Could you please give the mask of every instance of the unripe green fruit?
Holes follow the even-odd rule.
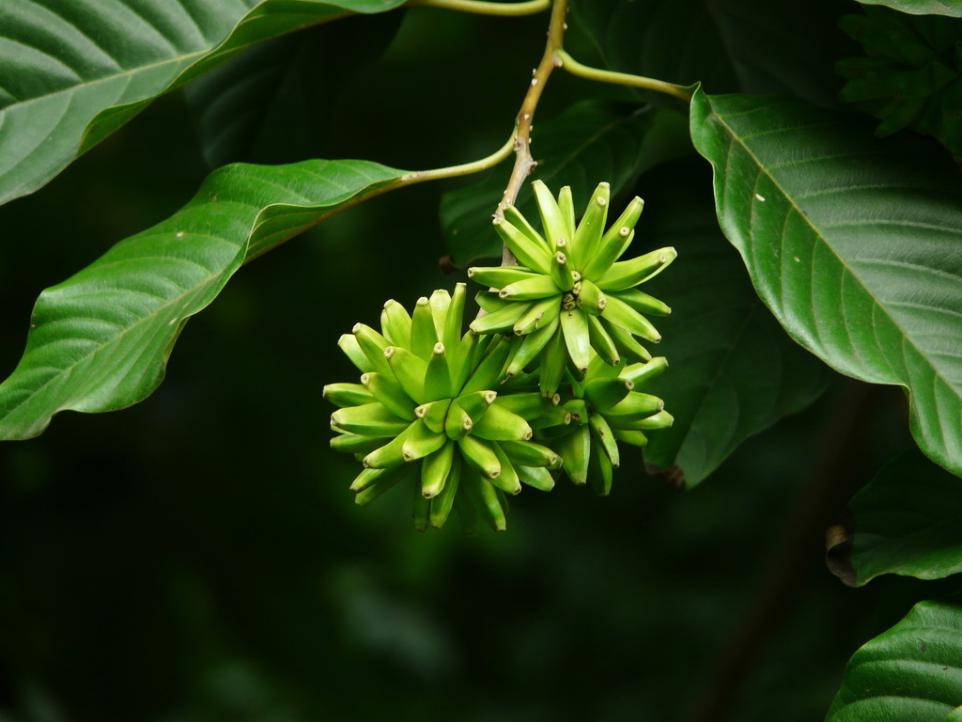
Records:
[[[638,340],[656,343],[662,338],[646,315],[665,315],[671,312],[667,305],[635,288],[664,270],[677,255],[673,248],[661,248],[638,257],[618,262],[633,240],[635,227],[644,206],[640,198],[634,198],[606,232],[610,192],[608,183],[598,184],[579,223],[575,226],[570,187],[563,187],[557,201],[541,180],[532,183],[543,230],[540,234],[516,208],[510,207],[494,220],[495,230],[518,261],[518,267],[469,268],[468,276],[491,289],[479,295],[479,302],[487,312],[472,323],[471,328],[479,334],[512,333],[518,337],[512,353],[516,360],[505,369],[512,376],[542,360],[541,391],[550,397],[559,384],[557,360],[552,357],[559,345],[567,351],[569,368],[582,378],[592,357],[591,349],[609,364],[618,365],[623,359],[647,361],[651,357]]]
[[[465,285],[458,284],[452,296],[442,290],[420,299],[410,315],[397,301],[387,301],[381,319],[381,332],[359,323],[351,336],[343,336],[338,344],[362,373],[359,384],[334,383],[325,387],[325,397],[341,407],[331,415],[333,449],[355,454],[365,466],[352,485],[359,504],[366,504],[396,485],[415,486],[420,497],[415,506],[415,527],[443,526],[453,508],[469,504],[497,530],[507,526],[502,493],[519,494],[523,483],[543,491],[551,488],[547,468],[560,466],[559,456],[530,440],[534,432],[528,420],[542,417],[528,390],[511,391],[498,384],[513,347],[509,341],[491,337],[480,340],[472,330],[462,335]],[[526,467],[519,473],[514,464]]]
[[[613,472],[620,466],[621,456],[618,443],[642,447],[648,443],[644,432],[670,427],[674,421],[659,398],[638,389],[667,369],[667,362],[662,356],[642,363],[609,365],[596,354],[589,364],[584,381],[574,381],[570,384],[573,397],[563,404],[573,417],[570,426],[551,429],[556,438],[555,443],[563,459],[565,471],[576,484],[588,483],[597,494],[606,495],[611,491]]]
[[[463,334],[466,286],[458,283],[452,295],[442,289],[419,299],[411,313],[393,299],[384,304],[379,331],[360,322],[337,343],[360,373],[360,382],[326,385],[323,396],[340,408],[331,416],[332,449],[354,455],[364,466],[351,485],[358,504],[368,504],[395,486],[408,488],[414,500],[414,528],[442,527],[455,507],[468,525],[483,519],[494,530],[506,529],[507,499],[527,486],[546,492],[554,488],[553,470],[562,469],[573,482],[607,495],[621,461],[620,443],[644,447],[649,431],[670,427],[673,421],[661,399],[645,392],[644,386],[668,367],[664,358],[653,358],[637,339],[656,343],[661,337],[647,317],[669,314],[667,304],[635,288],[665,268],[675,257],[674,249],[663,248],[626,261],[617,261],[631,243],[643,205],[637,197],[606,232],[609,185],[599,184],[577,226],[570,188],[563,188],[556,201],[543,183],[533,183],[544,232],[543,236],[513,207],[507,208],[495,228],[522,265],[469,269],[469,276],[490,288],[476,296],[482,311]]]

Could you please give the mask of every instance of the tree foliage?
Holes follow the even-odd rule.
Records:
[[[818,402],[819,413],[844,419],[849,412],[821,397],[843,377],[905,393],[904,423],[918,449],[886,454],[853,497],[833,559],[856,587],[888,574],[944,583],[945,587],[916,586],[908,616],[854,653],[827,721],[953,720],[962,708],[962,620],[956,603],[942,600],[962,566],[962,176],[962,8],[953,0],[863,0],[864,5],[757,3],[736,0],[536,0],[494,3],[471,0],[197,0],[93,3],[62,0],[8,0],[0,11],[0,204],[47,190],[44,186],[161,97],[182,88],[210,173],[190,200],[165,207],[166,219],[120,238],[105,252],[38,294],[21,359],[0,384],[0,440],[21,441],[41,435],[59,412],[107,413],[145,401],[159,386],[186,322],[211,305],[243,267],[344,210],[430,181],[439,222],[398,217],[396,224],[425,239],[444,237],[446,269],[474,277],[479,310],[469,304],[464,285],[382,307],[381,289],[364,281],[378,254],[330,295],[354,293],[359,324],[340,344],[362,375],[358,382],[328,385],[336,445],[365,461],[352,488],[365,503],[396,485],[414,487],[416,526],[441,525],[454,507],[472,529],[477,514],[504,530],[507,498],[527,486],[550,492],[559,471],[607,496],[615,473],[692,488],[709,480],[746,441]],[[390,159],[353,145],[349,161],[331,144],[338,104],[366,94],[365,65],[391,66],[408,22],[461,10],[507,23],[547,22],[547,42],[532,76],[517,69],[518,104],[489,126],[504,109],[478,86],[460,124],[448,119],[445,88],[428,90],[439,105],[385,108],[379,139],[398,153]],[[456,126],[457,157],[435,164],[412,127],[429,134],[438,125]],[[499,48],[486,36],[475,61],[482,70]],[[643,447],[643,462],[626,463],[625,446]],[[110,198],[91,204],[90,215],[111,213]],[[430,80],[402,68],[415,86]]]

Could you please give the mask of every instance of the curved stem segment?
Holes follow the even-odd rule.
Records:
[[[433,7],[475,14],[510,17],[536,14],[547,10],[550,6],[550,0],[529,0],[521,2],[490,2],[482,0],[410,0],[405,4],[410,7]]]
[[[573,75],[597,82],[617,84],[667,94],[687,102],[691,100],[691,91],[683,86],[656,79],[631,74],[600,69],[587,66],[577,61],[563,49],[559,48],[556,52],[557,61],[560,66]]]
[[[301,230],[306,230],[341,212],[387,192],[424,182],[464,176],[484,171],[493,167],[510,157],[515,148],[515,136],[513,133],[505,144],[495,152],[483,158],[463,164],[407,173],[395,180],[387,182],[355,197],[317,218]],[[253,251],[245,260],[246,264],[281,244],[279,243],[261,247]]]
[[[564,34],[566,27],[565,20],[568,9],[568,0],[554,0],[549,26],[547,42],[541,61],[534,71],[529,88],[522,103],[517,120],[514,148],[516,157],[514,166],[502,199],[498,205],[496,215],[503,215],[503,209],[515,203],[521,187],[536,165],[530,149],[534,116],[545,86],[558,61],[556,53],[562,49]],[[502,265],[512,265],[516,262],[510,251],[505,246],[502,256]]]
[[[393,188],[427,181],[444,179],[474,174],[491,168],[505,160],[510,156],[515,146],[515,134],[512,134],[502,147],[490,155],[472,162],[422,171],[414,171],[403,176],[397,181],[389,185]]]

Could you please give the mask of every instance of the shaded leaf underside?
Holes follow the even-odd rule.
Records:
[[[599,180],[610,182],[613,198],[630,186],[640,173],[662,161],[691,152],[686,130],[677,113],[591,101],[586,101],[573,106],[557,117],[540,123],[531,149],[538,165],[531,179],[540,179],[552,188],[571,185],[576,205],[584,203]],[[501,243],[491,224],[491,213],[501,199],[510,172],[510,168],[497,168],[479,181],[444,195],[441,207],[441,221],[455,264],[464,267],[477,258],[501,256]],[[528,217],[538,217],[530,184],[526,184],[519,195],[516,207]]]
[[[805,3],[763,2],[751,0],[571,0],[576,32],[584,32],[599,62],[609,68],[688,85],[699,81],[710,93],[737,92],[786,94],[824,105],[835,104],[834,86],[838,83],[833,66],[837,48],[844,40],[835,23],[844,6],[834,0],[811,0]]]
[[[646,178],[646,209],[638,229],[642,249],[671,245],[677,249],[680,257],[670,271],[651,281],[649,291],[670,304],[673,315],[658,322],[664,340],[651,352],[668,357],[670,371],[653,382],[651,392],[664,399],[675,419],[674,425],[651,435],[644,453],[646,462],[662,469],[679,466],[689,487],[705,479],[747,438],[766,429],[784,416],[802,410],[824,390],[828,377],[825,367],[786,336],[756,295],[737,253],[726,243],[716,221],[707,177],[703,192],[691,179],[702,176],[686,167],[674,175],[657,172]]]
[[[850,504],[854,517],[854,535],[851,559],[857,585],[863,585],[879,575],[890,573],[926,579],[936,579],[962,572],[962,480],[949,474],[915,452],[902,456],[881,470],[873,480],[855,495]]]

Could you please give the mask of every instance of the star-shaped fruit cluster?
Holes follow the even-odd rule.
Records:
[[[466,286],[458,283],[452,294],[440,289],[418,300],[412,312],[393,299],[384,304],[379,331],[360,322],[338,344],[361,373],[358,382],[328,384],[323,395],[340,408],[331,415],[333,449],[355,455],[363,467],[351,485],[358,504],[366,504],[398,485],[409,489],[414,500],[415,528],[442,527],[455,509],[469,527],[480,519],[496,530],[505,530],[509,497],[519,494],[525,486],[550,492],[559,473],[606,496],[611,490],[614,470],[622,463],[619,445],[645,446],[648,432],[670,426],[673,420],[661,399],[640,389],[668,367],[664,357],[653,358],[637,339],[656,342],[661,338],[645,315],[669,314],[667,305],[635,288],[662,270],[675,258],[674,248],[663,248],[630,260],[618,261],[630,244],[643,204],[637,197],[606,232],[609,184],[598,185],[580,222],[576,226],[570,188],[563,188],[557,200],[540,181],[533,184],[545,232],[539,233],[511,206],[494,225],[521,266],[470,269],[469,275],[492,289],[477,295],[482,310],[464,333]]]
[[[619,260],[633,243],[635,226],[643,210],[643,201],[636,196],[606,231],[610,192],[609,183],[598,184],[577,226],[570,186],[562,188],[557,200],[543,182],[535,180],[532,185],[541,219],[541,233],[512,205],[505,209],[502,217],[494,217],[494,227],[519,265],[468,268],[468,276],[491,290],[478,295],[478,302],[487,313],[471,322],[471,329],[479,333],[510,333],[521,339],[508,374],[516,374],[534,362],[540,367],[539,385],[546,395],[554,394],[562,380],[566,359],[578,377],[584,375],[592,358],[591,349],[607,363],[617,365],[623,357],[647,361],[651,356],[640,341],[656,343],[662,338],[647,316],[663,316],[671,313],[667,304],[636,288],[664,270],[678,255],[673,247],[661,248],[627,260]]]

